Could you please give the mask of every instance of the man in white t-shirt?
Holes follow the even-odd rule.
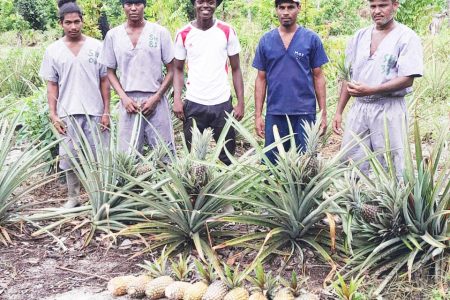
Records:
[[[82,34],[83,16],[80,8],[74,1],[58,0],[60,23],[64,31],[64,37],[51,44],[46,50],[40,71],[40,76],[47,81],[47,95],[51,120],[59,134],[63,137],[63,141],[59,148],[59,154],[61,158],[60,165],[61,170],[67,170],[66,177],[68,189],[68,200],[64,207],[71,208],[79,205],[80,181],[72,170],[71,161],[67,155],[67,151],[74,153],[79,136],[79,129],[85,135],[92,149],[101,145],[108,146],[108,129],[110,122],[109,116],[110,96],[110,88],[107,76],[106,68],[101,66],[97,61],[102,45],[100,41]],[[99,124],[102,133],[100,137],[96,134],[95,124]]]
[[[191,130],[194,121],[201,132],[208,127],[213,129],[215,141],[219,138],[226,122],[227,113],[233,113],[236,120],[241,120],[244,115],[244,89],[239,57],[240,45],[235,31],[231,26],[214,18],[214,13],[221,0],[191,0],[196,12],[196,19],[177,32],[175,47],[174,98],[174,112],[177,117],[184,121],[184,135],[189,148],[192,138]],[[238,102],[233,108],[228,78],[228,60],[230,64],[234,86]],[[226,137],[227,141],[226,148],[231,154],[235,154],[235,134],[234,129],[230,129]],[[186,60],[188,67],[188,78],[186,84],[186,99],[182,102],[182,91],[184,84],[184,70]],[[231,162],[223,150],[219,159],[229,166]]]

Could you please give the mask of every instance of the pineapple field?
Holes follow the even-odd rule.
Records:
[[[152,149],[146,147],[143,154],[118,152],[117,115],[118,96],[113,92],[109,146],[91,149],[86,136],[79,134],[80,145],[69,159],[82,185],[82,206],[66,209],[61,207],[68,197],[64,174],[58,167],[58,139],[49,120],[45,84],[37,75],[45,47],[61,36],[53,6],[45,1],[28,2],[1,0],[0,8],[0,299],[87,299],[251,300],[318,299],[449,299],[450,267],[450,115],[449,28],[445,22],[437,35],[428,34],[428,26],[434,14],[447,8],[447,1],[402,1],[397,19],[420,33],[424,48],[425,75],[414,82],[414,92],[407,96],[409,123],[403,127],[405,139],[405,169],[401,178],[397,177],[390,152],[374,153],[365,149],[372,172],[368,177],[358,170],[360,162],[342,163],[345,149],[341,149],[341,137],[332,133],[330,127],[324,136],[320,135],[320,120],[314,125],[304,124],[308,147],[305,153],[285,149],[284,144],[294,143],[293,135],[281,138],[275,129],[275,143],[266,147],[254,132],[254,83],[256,72],[251,66],[257,44],[263,33],[277,24],[271,0],[243,0],[225,1],[215,14],[235,27],[242,46],[241,63],[245,86],[246,114],[241,122],[230,117],[221,136],[215,143],[212,131],[193,129],[191,150],[183,139],[181,122],[172,114],[176,143],[176,154],[163,143]],[[357,29],[370,24],[365,1],[304,1],[299,22],[319,33],[331,62],[326,65],[328,122],[332,122],[344,73],[343,54],[347,41]],[[147,1],[146,18],[166,26],[173,34],[193,16],[189,0]],[[119,1],[78,0],[85,13],[84,33],[101,38],[101,33],[95,21],[103,13],[112,27],[124,21]],[[236,131],[238,150],[229,167],[221,163],[218,157],[226,142],[226,132],[232,128]],[[30,23],[22,8],[41,11],[42,17]],[[278,149],[278,164],[272,164],[264,153],[271,148]],[[100,143],[100,131],[92,125],[92,130]],[[379,161],[380,156],[388,163],[386,168]],[[169,90],[168,97],[173,101],[173,90]]]

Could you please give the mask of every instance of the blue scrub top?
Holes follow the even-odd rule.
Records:
[[[285,48],[277,28],[265,34],[261,39],[257,48],[253,63],[253,67],[261,71],[265,71],[268,86],[267,99],[267,114],[276,115],[291,115],[316,114],[316,97],[315,93],[312,69],[320,67],[328,62],[328,59],[321,41],[317,34],[303,27],[299,27],[296,32],[288,48]]]

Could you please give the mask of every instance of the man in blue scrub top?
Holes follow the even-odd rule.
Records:
[[[297,17],[301,8],[299,0],[275,0],[276,13],[280,22],[279,27],[265,34],[260,40],[252,66],[257,69],[258,73],[255,84],[255,124],[257,135],[265,139],[266,146],[274,143],[273,126],[277,125],[281,137],[289,135],[288,118],[292,126],[295,136],[296,145],[299,151],[304,151],[306,144],[302,123],[307,122],[312,123],[316,121],[316,100],[322,115],[321,131],[325,133],[327,126],[326,103],[326,82],[321,67],[329,61],[321,41],[317,34],[297,24]],[[272,163],[276,163],[276,148],[266,153]],[[265,123],[262,113],[267,92],[267,109]],[[286,143],[284,148],[288,149],[290,145]]]

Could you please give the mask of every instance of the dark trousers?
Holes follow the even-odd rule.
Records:
[[[219,138],[226,123],[227,113],[231,113],[233,109],[231,97],[229,101],[215,105],[203,105],[187,100],[184,103],[184,108],[185,120],[183,125],[183,129],[186,142],[189,149],[190,150],[192,138],[192,133],[193,121],[195,120],[198,129],[202,132],[206,129],[209,128],[213,129],[213,136],[216,142]],[[226,142],[225,146],[228,152],[233,155],[235,154],[236,143],[235,139],[236,135],[233,127],[226,133]],[[228,165],[232,164],[229,158],[228,158],[224,149],[222,149],[219,158],[224,164]]]
[[[308,114],[306,115],[266,115],[265,124],[265,146],[268,146],[275,142],[273,131],[273,126],[277,125],[278,130],[281,138],[282,138],[290,134],[289,129],[288,122],[288,118],[291,124],[293,130],[295,142],[298,151],[302,151],[306,150],[306,143],[305,132],[303,126],[304,122],[313,123],[316,121],[316,114]],[[276,155],[278,153],[277,148],[275,148],[265,153],[272,163],[276,163],[277,158]],[[283,145],[285,150],[288,151],[291,146],[289,139]]]

